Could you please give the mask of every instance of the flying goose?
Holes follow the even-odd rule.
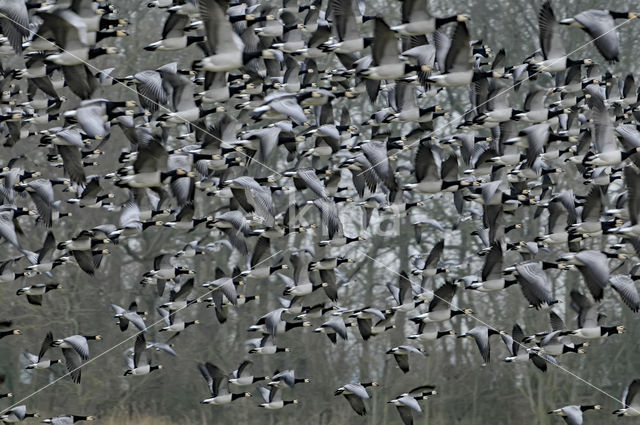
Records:
[[[189,326],[198,324],[201,322],[198,320],[186,321],[177,321],[175,318],[175,312],[174,314],[162,308],[157,308],[158,313],[161,315],[166,325],[158,331],[161,332],[180,332],[184,330]]]
[[[37,356],[25,351],[24,354],[29,363],[24,369],[46,369],[53,365],[57,363],[61,363],[61,360],[57,359],[53,360],[44,360],[43,358],[47,351],[51,346],[53,339],[51,332],[48,332],[43,341],[39,352]]]
[[[141,143],[138,147],[138,153],[135,161],[133,165],[133,174],[120,174],[115,186],[129,188],[148,188],[159,187],[163,185],[164,180],[170,177],[179,177],[184,176],[191,177],[195,176],[192,172],[181,169],[166,171],[161,171],[167,167],[168,154],[162,145],[156,140],[152,139],[145,143]]]
[[[264,220],[266,227],[273,227],[275,224],[275,215],[276,215],[270,190],[262,186],[253,178],[246,176],[242,176],[234,179],[226,181],[224,184],[232,189],[235,199],[249,212],[254,211],[260,218]]]
[[[207,228],[216,228],[225,234],[232,246],[245,256],[248,251],[246,244],[245,238],[249,233],[249,223],[241,212],[236,210],[228,211],[215,217],[213,221],[206,224]]]
[[[143,333],[139,333],[136,338],[134,348],[133,357],[126,356],[125,359],[127,363],[128,369],[125,371],[124,376],[132,375],[136,376],[149,374],[153,371],[162,369],[162,365],[151,365],[151,359],[149,354],[147,352],[147,363],[145,364],[141,363],[142,356],[147,350],[147,344]]]
[[[451,282],[447,282],[434,291],[434,297],[429,304],[429,311],[409,319],[415,323],[420,323],[439,322],[446,321],[457,315],[466,315],[473,314],[472,309],[465,309],[461,310],[452,305],[451,301],[456,292],[457,286]]]
[[[369,399],[370,397],[366,389],[368,387],[375,387],[380,385],[376,382],[366,382],[362,383],[352,383],[346,384],[337,389],[334,394],[336,396],[340,395],[344,396],[353,410],[360,416],[365,416],[367,413],[364,400]]]
[[[18,405],[0,414],[0,421],[4,423],[15,423],[23,421],[28,418],[35,418],[39,417],[37,412],[32,413],[28,413],[26,405]]]
[[[372,44],[372,64],[368,67],[359,73],[368,79],[379,80],[394,80],[399,79],[412,70],[412,66],[403,62],[399,58],[400,52],[398,48],[398,42],[395,34],[381,16],[375,19],[374,30],[374,36]]]
[[[358,329],[364,341],[368,340],[373,336],[375,336],[385,331],[394,327],[394,325],[388,325],[389,321],[393,315],[393,310],[387,315],[381,311],[375,308],[368,307],[357,311],[350,315],[351,318],[356,318]],[[375,325],[372,320],[376,319]]]
[[[559,22],[556,19],[550,1],[546,1],[542,6],[538,15],[539,39],[543,56],[543,60],[533,63],[534,69],[539,72],[555,72],[562,71],[572,66],[583,64],[591,64],[591,60],[574,61],[568,58],[566,52]]]
[[[240,365],[236,371],[232,372],[233,378],[228,379],[230,383],[240,386],[245,386],[253,384],[253,383],[265,380],[269,380],[269,376],[252,376],[250,369],[253,365],[253,361],[245,360]]]
[[[409,339],[416,340],[421,342],[434,341],[444,336],[451,335],[455,335],[455,331],[451,330],[440,331],[439,327],[437,322],[433,322],[427,323],[420,322],[418,325],[418,332],[414,334],[408,336]]]
[[[441,26],[451,22],[465,22],[469,20],[468,16],[463,14],[459,14],[441,18],[432,16],[429,11],[428,1],[424,0],[410,0],[402,2],[402,24],[390,28],[402,35],[409,36],[427,35],[432,33]]]
[[[15,295],[26,295],[28,300],[29,304],[41,306],[42,304],[44,294],[48,292],[53,290],[62,289],[62,285],[59,283],[37,283],[32,285],[18,289]]]
[[[461,86],[470,84],[473,78],[472,59],[472,55],[470,45],[470,35],[465,21],[458,21],[451,41],[440,31],[435,32],[436,57],[445,59],[441,62],[437,59],[441,72],[440,74],[430,76],[427,81],[443,87]]]
[[[72,335],[72,336],[52,341],[50,346],[61,348],[66,363],[66,367],[71,377],[73,382],[79,384],[81,379],[81,370],[82,362],[89,359],[89,349],[88,340],[100,340],[103,338],[99,335],[88,336],[76,335]]]
[[[634,379],[625,389],[622,395],[623,404],[623,408],[615,410],[612,413],[620,417],[625,416],[640,416],[640,400],[636,397],[638,392],[640,391],[640,379]]]
[[[251,393],[247,392],[241,393],[231,393],[228,388],[229,378],[216,366],[211,363],[207,362],[198,364],[198,369],[207,383],[207,385],[212,397],[203,400],[199,403],[204,404],[223,405],[228,404],[237,399],[247,397],[251,397]]]
[[[484,367],[490,360],[490,337],[493,335],[503,335],[505,331],[499,331],[492,328],[486,327],[488,326],[480,325],[464,333],[459,335],[458,338],[469,337],[473,338],[477,345],[484,362],[483,363]]]
[[[40,179],[32,180],[27,183],[21,183],[16,187],[14,189],[19,192],[23,190],[27,192],[36,206],[40,218],[47,228],[52,226],[52,211],[58,208],[59,202],[54,201],[54,195],[53,184],[49,179]]]
[[[324,323],[319,327],[313,330],[313,332],[325,334],[334,345],[337,341],[337,337],[336,335],[340,336],[343,340],[348,340],[347,327],[351,327],[356,325],[355,321],[346,323],[341,317],[335,317]]]
[[[405,271],[401,271],[398,280],[398,285],[396,286],[389,282],[387,282],[386,286],[395,301],[396,301],[397,305],[392,307],[392,310],[397,311],[410,311],[422,304],[426,302],[430,302],[433,297],[428,297],[414,296],[414,291],[412,283]]]
[[[578,314],[577,320],[578,324],[578,328],[569,332],[570,336],[571,335],[587,339],[596,339],[607,336],[624,332],[624,326],[605,326],[601,324],[602,318],[598,311],[597,305],[593,303],[583,294],[576,290],[570,291],[571,301],[571,306]]]
[[[590,410],[600,410],[602,406],[598,405],[569,405],[561,408],[552,410],[546,413],[553,415],[561,416],[567,424],[572,425],[583,425],[583,412]]]
[[[429,395],[436,394],[435,387],[426,385],[416,388],[406,393],[404,393],[389,401],[387,403],[395,405],[402,420],[405,425],[413,425],[413,417],[412,410],[418,413],[422,413],[422,410],[417,400],[424,400],[428,399]]]
[[[600,251],[592,250],[584,250],[577,253],[569,253],[560,258],[560,260],[576,266],[583,277],[588,289],[596,302],[600,302],[604,295],[604,289],[606,288],[610,275],[608,260],[608,256]],[[615,255],[616,259],[619,256]]]
[[[171,262],[172,256],[169,254],[160,254],[154,258],[153,269],[144,273],[143,281],[145,284],[154,283],[156,284],[158,294],[162,296],[165,286],[167,280],[171,280],[181,275],[192,275],[196,272],[186,267],[182,266],[175,267]]]
[[[546,372],[548,362],[557,366],[557,362],[555,358],[549,355],[542,353],[538,347],[527,348],[524,344],[525,338],[524,333],[519,324],[515,323],[511,335],[505,333],[501,335],[501,337],[509,352],[510,355],[503,360],[508,363],[515,362],[525,362],[530,361],[539,369],[543,372]]]
[[[71,425],[77,422],[86,421],[92,421],[96,420],[96,416],[76,415],[60,415],[55,417],[45,419],[40,422],[43,423],[47,423],[53,425]]]
[[[94,250],[95,245],[112,243],[109,238],[99,238],[93,231],[87,230],[82,230],[78,235],[71,239],[66,241],[61,242],[56,246],[60,250],[67,250],[72,254],[80,268],[86,273],[92,276],[99,267],[103,254],[108,254],[109,250]]]
[[[300,322],[288,322],[282,319],[282,315],[285,310],[284,308],[279,308],[268,313],[261,317],[256,323],[257,324],[251,326],[248,330],[252,332],[260,332],[266,335],[276,336],[278,334],[282,334],[298,327],[310,327],[311,323],[306,321]]]
[[[171,51],[184,49],[191,44],[204,41],[204,36],[189,36],[185,34],[185,28],[189,23],[189,16],[181,13],[174,12],[170,12],[164,24],[162,31],[162,39],[145,46],[144,49],[148,51]]]
[[[67,203],[76,204],[81,208],[98,208],[104,205],[103,201],[106,199],[114,198],[114,193],[100,194],[101,188],[99,182],[99,177],[92,177],[89,181],[77,198],[72,198],[67,200]]]
[[[281,388],[287,387],[294,388],[296,384],[301,383],[307,383],[311,382],[309,378],[295,378],[295,371],[291,369],[281,371],[275,371],[273,376],[271,380],[268,384],[270,386],[275,386]]]
[[[279,347],[275,344],[274,337],[270,335],[266,335],[261,338],[251,339],[245,344],[253,347],[249,349],[249,354],[253,354],[270,355],[275,354],[279,352],[290,352],[290,348],[286,347]]]
[[[188,299],[189,295],[193,289],[194,279],[190,278],[180,286],[179,290],[171,289],[170,295],[169,302],[164,303],[158,307],[167,310],[173,312],[184,309],[189,306],[193,304],[202,302],[201,296],[193,299]]]
[[[480,281],[471,283],[466,289],[477,290],[483,292],[488,292],[501,290],[517,282],[504,280],[503,269],[503,255],[502,248],[500,243],[494,243],[485,258]]]
[[[271,50],[245,51],[245,43],[233,30],[226,12],[228,4],[226,0],[205,0],[199,3],[200,15],[204,25],[207,49],[211,54],[193,63],[192,68],[212,72],[223,72],[232,71],[259,57],[274,59],[275,55]]]
[[[326,49],[337,54],[348,55],[361,51],[372,43],[373,38],[369,37],[362,37],[360,33],[359,28],[354,11],[352,0],[331,0],[329,3],[331,13],[326,13],[333,20],[338,40],[330,40],[324,44]]]
[[[146,313],[141,313],[137,311],[137,304],[134,300],[129,306],[128,310],[125,309],[115,304],[111,304],[111,307],[114,311],[114,318],[117,318],[119,327],[122,332],[127,331],[129,323],[131,323],[139,330],[143,332],[146,331],[146,326],[144,322],[143,317]]]
[[[559,356],[563,354],[571,352],[579,354],[584,354],[583,347],[589,346],[588,342],[578,344],[568,343],[570,344],[565,343],[564,331],[556,330],[546,335],[540,342],[539,345],[541,348],[543,353],[552,356]]]
[[[592,95],[590,108],[593,110],[592,117],[594,124],[594,145],[596,149],[596,153],[590,152],[586,154],[583,160],[583,164],[591,166],[616,166],[638,152],[640,152],[640,146],[634,146],[630,149],[625,151],[620,150],[617,143],[610,113],[605,104],[603,99]]]
[[[414,275],[423,276],[423,287],[424,285],[424,281],[435,276],[440,273],[447,273],[448,269],[439,266],[440,259],[443,253],[445,245],[445,241],[446,240],[442,239],[436,243],[429,253],[421,269],[415,269],[410,272]]]
[[[260,407],[271,410],[276,410],[280,409],[289,404],[298,404],[298,400],[283,400],[280,387],[272,386],[268,389],[262,386],[257,388],[266,403],[259,404],[259,408]]]
[[[440,151],[429,138],[420,141],[420,143],[415,158],[415,165],[414,167],[417,183],[404,184],[403,189],[426,194],[435,194],[441,192],[454,192],[458,189],[478,184],[466,179],[458,179],[458,166],[457,157],[452,154],[443,162]]]
[[[389,354],[393,354],[399,368],[406,374],[409,370],[409,353],[415,353],[424,356],[426,355],[423,348],[418,348],[408,345],[401,345],[390,349],[385,353]]]
[[[35,263],[38,259],[36,254],[24,249],[19,243],[16,230],[16,226],[14,223],[15,218],[26,214],[33,215],[36,213],[30,210],[14,209],[3,205],[0,209],[0,235],[8,242],[13,245],[23,254],[28,258],[31,263]]]
[[[615,27],[615,19],[626,19],[630,20],[638,17],[637,13],[629,12],[620,12],[609,10],[591,9],[580,13],[572,18],[563,19],[558,23],[565,25],[574,26],[583,30],[591,36],[597,49],[606,60],[612,63],[619,61],[619,35]]]

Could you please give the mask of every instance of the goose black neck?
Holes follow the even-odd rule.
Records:
[[[576,353],[578,353],[579,348],[576,344],[576,346],[570,346],[564,345],[563,348],[562,352],[565,353],[571,352]]]
[[[622,12],[609,10],[609,14],[615,19],[629,19],[629,12]]]
[[[88,55],[89,59],[93,59],[99,56],[103,55],[107,53],[107,49],[103,47],[93,47],[89,49],[89,51]]]
[[[298,322],[290,323],[292,322],[287,322],[285,326],[285,331],[287,331],[293,329],[297,327],[302,327],[304,323],[305,322]],[[319,284],[318,286],[320,286]]]
[[[567,68],[576,66],[580,66],[584,64],[586,64],[587,61],[584,59],[579,60],[575,60],[568,58],[567,58],[566,62],[566,66]]]
[[[254,51],[252,52],[243,52],[242,57],[243,63],[247,63],[254,59],[255,59],[262,56],[262,51]]]
[[[271,266],[269,269],[269,273],[271,274],[281,269],[282,269],[283,265],[282,264],[275,266]]]
[[[623,152],[622,152],[621,156],[624,161],[626,159],[638,152],[638,148],[633,148],[633,149]]]
[[[436,28],[437,28],[448,23],[456,22],[458,17],[456,16],[458,15],[453,15],[451,16],[439,18],[435,18],[435,22]]]
[[[453,335],[452,330],[447,330],[449,331],[438,331],[437,334],[436,339],[438,339],[444,336],[451,335]]]
[[[149,227],[157,225],[155,221],[146,221],[141,223],[142,225],[142,229],[145,230]]]
[[[204,41],[204,36],[187,36],[187,45],[192,45],[190,44],[202,42]]]

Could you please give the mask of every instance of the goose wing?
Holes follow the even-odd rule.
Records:
[[[470,37],[466,22],[458,22],[445,60],[445,73],[470,71],[472,68],[472,55],[470,45]]]
[[[485,281],[502,278],[503,258],[502,248],[500,243],[494,243],[489,252],[485,258],[485,262],[483,266],[482,273],[482,280]]]
[[[546,1],[543,5],[538,15],[539,35],[539,40],[545,59],[557,59],[566,55],[566,51],[560,30],[560,26],[556,20],[553,10],[549,1]]]
[[[146,349],[146,341],[143,334],[141,332],[136,338],[134,348],[134,352],[133,363],[135,369],[141,365],[140,361],[142,355]]]
[[[74,146],[57,145],[56,147],[62,159],[64,169],[68,174],[73,182],[80,183],[84,183],[86,179],[85,172],[82,163],[82,158],[80,150]]]
[[[540,262],[528,262],[516,265],[516,269],[518,273],[518,278],[523,294],[528,301],[537,308],[546,303],[548,303],[554,300],[551,293],[550,283],[546,274],[544,271]]]
[[[579,328],[597,327],[597,322],[598,312],[593,303],[583,294],[576,290],[572,290],[570,293],[571,301],[571,306],[578,314],[577,322]]]
[[[585,282],[595,301],[599,302],[603,297],[603,291],[606,286],[609,279],[609,268],[607,258],[607,256],[599,251],[591,250],[578,252],[575,257],[578,260],[584,264],[584,266],[578,266],[578,268],[584,278]]]
[[[615,22],[609,11],[605,10],[592,9],[582,12],[573,18],[585,28],[583,28],[594,40],[594,44],[603,57],[609,61],[617,61],[619,53],[619,36],[617,30],[615,30]]]
[[[346,399],[351,407],[358,415],[362,416],[366,415],[366,407],[362,398],[358,395],[354,393],[355,394],[343,394]],[[347,387],[345,384],[345,390]],[[369,398],[367,393],[367,398]],[[351,391],[353,390],[348,390]],[[365,393],[366,395],[366,390]]]
[[[25,3],[20,1],[4,0],[0,2],[0,14],[4,16],[0,20],[0,24],[2,32],[9,42],[16,53],[20,54],[22,51],[23,38],[29,35],[30,20],[28,11]]]
[[[450,308],[450,304],[452,299],[455,294],[457,288],[454,284],[450,282],[446,282],[435,291],[433,300],[429,303],[429,311],[445,310]]]
[[[640,311],[640,296],[633,280],[628,275],[613,275],[610,279],[611,286],[620,296],[623,302],[634,312]]]
[[[432,148],[431,144],[427,141],[421,141],[416,154],[414,169],[417,181],[420,182],[426,179],[429,181],[438,181],[440,178],[439,168],[440,162],[439,154],[437,158],[435,153]]]
[[[48,332],[43,341],[41,345],[40,352],[39,350],[37,361],[41,361],[48,349],[50,348],[53,341],[53,337],[51,332]]]
[[[233,31],[231,23],[226,14],[229,4],[228,0],[203,0],[199,2],[200,15],[204,24],[207,44],[211,52],[217,54],[235,52],[244,48],[244,44],[238,35]]]
[[[374,65],[385,65],[397,63],[399,54],[398,43],[395,34],[381,17],[375,20],[374,33],[374,41],[372,45],[372,56]]]
[[[72,381],[76,383],[80,383],[81,379],[81,371],[82,359],[78,352],[72,348],[62,348],[62,352],[65,359],[66,366],[67,370],[71,377]]]
[[[631,406],[637,407],[637,400],[634,405],[634,400],[636,396],[640,390],[640,379],[634,379],[629,385],[626,389],[623,395],[624,407],[628,408]]]
[[[323,199],[327,199],[328,197],[325,191],[324,183],[318,178],[316,174],[315,169],[311,168],[299,168],[297,171],[297,176],[304,182],[307,187],[311,190],[318,196]]]

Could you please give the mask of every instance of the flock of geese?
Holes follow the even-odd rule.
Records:
[[[51,297],[64,297],[56,277],[62,269],[78,267],[89,276],[101,273],[101,264],[152,226],[178,239],[203,235],[175,253],[156,245],[152,270],[135,278],[157,297],[157,317],[139,310],[135,300],[126,308],[112,304],[118,325],[134,344],[126,353],[125,377],[164,373],[152,357],[175,356],[189,341],[188,327],[212,320],[211,309],[202,309],[198,320],[183,321],[184,311],[212,307],[222,327],[230,309],[255,318],[243,363],[233,372],[204,359],[196,365],[205,382],[201,404],[237,405],[237,400],[259,394],[264,409],[279,409],[306,402],[288,397],[310,379],[285,369],[270,377],[255,375],[251,358],[258,355],[296,356],[277,341],[284,332],[299,333],[299,338],[319,338],[322,333],[334,344],[354,333],[366,341],[399,326],[415,329],[405,344],[387,349],[398,365],[398,381],[424,353],[423,345],[455,334],[446,323],[458,316],[478,321],[470,309],[458,308],[453,300],[459,291],[492,293],[519,285],[523,305],[548,312],[551,328],[527,335],[517,322],[508,332],[482,322],[458,336],[474,340],[483,364],[490,362],[490,337],[499,334],[509,354],[503,361],[530,363],[542,371],[558,366],[565,353],[584,353],[589,341],[624,333],[624,325],[610,321],[599,306],[604,297],[616,297],[635,313],[640,307],[632,261],[640,254],[640,144],[638,91],[633,74],[614,76],[604,69],[622,56],[617,27],[637,17],[632,11],[588,10],[563,20],[546,1],[538,12],[539,48],[521,62],[508,66],[504,49],[495,52],[471,36],[469,15],[432,16],[428,0],[388,0],[402,9],[402,22],[395,24],[382,16],[367,16],[365,3],[345,0],[284,1],[281,8],[251,1],[231,4],[226,0],[153,0],[146,6],[166,11],[160,39],[129,55],[201,49],[200,58],[190,64],[171,63],[129,75],[91,65],[95,58],[118,52],[108,41],[126,35],[127,23],[110,3],[87,0],[0,0],[1,54],[25,68],[2,68],[0,129],[7,155],[20,147],[29,155],[2,156],[0,230],[4,243],[0,282],[38,309]],[[459,276],[446,257],[448,242],[442,224],[432,219],[400,222],[415,229],[415,241],[405,242],[427,252],[412,258],[414,270],[389,270],[398,276],[386,284],[391,296],[386,306],[344,305],[339,297],[351,262],[369,261],[358,249],[374,217],[428,216],[435,202],[458,212],[458,223],[473,222],[484,265],[475,275]],[[69,378],[80,385],[82,368],[99,345],[100,335],[64,335],[54,330],[19,338],[21,323],[11,323],[11,312],[2,309],[0,343],[33,346],[42,340],[37,354],[24,351],[28,369],[43,370],[63,362]],[[427,399],[437,404],[436,386],[426,383],[390,399],[405,425],[411,425]],[[349,381],[336,390],[358,415],[366,415],[371,392],[381,383]],[[232,252],[237,263],[218,267],[213,281],[184,264],[198,254],[215,258],[220,249]],[[584,31],[584,44],[593,43],[603,58],[569,58],[564,40],[572,26]],[[461,116],[438,105],[436,99],[456,87],[469,88],[470,106]],[[27,403],[0,408],[0,423],[14,423],[38,416],[27,394],[15,394]],[[640,378],[628,383],[616,416],[640,416]],[[97,207],[109,211],[109,222],[68,235],[64,222],[79,223]],[[548,411],[575,425],[601,405],[573,405]],[[566,288],[549,277],[550,268],[581,274],[583,287]],[[251,292],[269,279],[281,307],[265,312],[266,302]],[[554,310],[565,292],[577,317],[576,326],[568,326]],[[63,412],[41,422],[62,425],[97,419]],[[352,102],[370,102],[375,112],[362,123],[353,119]],[[360,231],[349,235],[342,223],[346,211],[363,216]],[[437,117],[457,124],[451,137],[438,134]],[[42,235],[38,246],[26,241],[22,229],[33,227]],[[135,93],[126,99],[105,98],[116,85]],[[517,224],[512,216],[525,210],[539,221]],[[517,229],[536,235],[528,240],[512,239],[508,234]],[[524,105],[512,103],[512,92],[527,93]],[[318,290],[325,301],[311,306],[306,300]],[[408,314],[405,324],[393,319],[399,311]],[[127,146],[117,155],[109,145]],[[97,165],[110,171],[94,174]]]

